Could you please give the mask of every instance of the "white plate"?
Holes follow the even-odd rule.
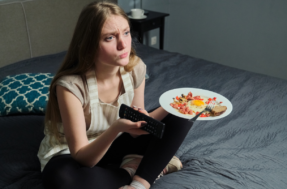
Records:
[[[129,15],[128,16],[129,18],[134,19],[144,19],[148,17],[145,15],[144,16],[139,18],[135,18]]]
[[[167,111],[172,114],[183,118],[190,119],[194,117],[195,115],[182,114],[169,105],[172,103],[174,98],[177,96],[181,96],[181,94],[187,95],[190,91],[193,95],[194,96],[198,96],[198,95],[203,97],[210,98],[217,97],[216,101],[217,103],[222,102],[221,104],[222,106],[226,106],[227,108],[226,112],[225,112],[219,116],[211,117],[198,117],[197,120],[214,120],[219,119],[225,117],[231,113],[233,108],[232,104],[231,103],[228,99],[221,95],[217,93],[210,91],[197,88],[177,88],[179,89],[175,89],[167,91],[161,95],[159,101],[161,106]]]

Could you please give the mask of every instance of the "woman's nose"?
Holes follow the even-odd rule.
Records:
[[[118,50],[124,49],[127,45],[125,39],[122,37],[121,36],[118,40],[118,46],[117,44],[118,48],[117,46]]]

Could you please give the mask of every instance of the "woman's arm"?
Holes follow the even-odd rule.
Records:
[[[65,135],[72,157],[77,161],[85,166],[92,167],[100,161],[107,151],[119,132],[126,132],[139,135],[142,134],[146,134],[146,132],[140,129],[139,129],[144,122],[132,122],[128,120],[124,119],[120,119],[115,122],[103,133],[95,140],[93,142],[89,143],[86,133],[86,127],[84,115],[82,105],[79,99],[75,96],[68,90],[61,86],[57,86],[57,97],[63,125]]]

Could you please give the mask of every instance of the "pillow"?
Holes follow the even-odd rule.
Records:
[[[15,114],[44,114],[45,112],[46,104],[48,100],[49,91],[49,87],[51,82],[54,75],[50,73],[24,73],[18,75],[8,76],[3,79],[0,83],[0,116]]]
[[[147,74],[145,74],[145,79],[149,79],[149,75]]]

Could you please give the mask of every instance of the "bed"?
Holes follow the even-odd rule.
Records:
[[[159,106],[159,97],[165,92],[172,89],[184,87],[198,88],[213,91],[226,97],[233,104],[233,111],[225,118],[209,121],[196,121],[176,154],[183,163],[184,168],[180,171],[160,177],[151,188],[155,189],[194,188],[198,189],[209,188],[215,189],[220,188],[255,188],[282,189],[287,187],[286,177],[287,173],[287,86],[287,81],[271,77],[221,65],[216,63],[180,54],[156,49],[135,42],[135,49],[147,66],[147,74],[145,94],[145,109],[150,110]],[[0,188],[7,189],[25,188],[30,189],[42,189],[40,165],[37,155],[38,148],[43,136],[43,127],[44,113],[38,112],[32,113],[28,111],[0,116]],[[42,56],[25,60],[0,68],[0,80],[2,84],[0,91],[3,90],[3,81],[6,77],[26,73],[50,73],[53,77],[66,53],[64,52]]]

